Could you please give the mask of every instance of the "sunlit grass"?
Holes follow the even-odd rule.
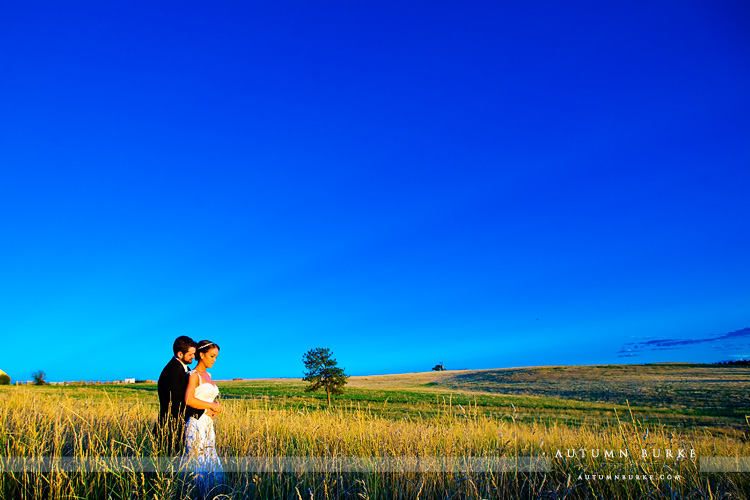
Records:
[[[237,498],[594,498],[717,498],[731,493],[731,498],[745,498],[750,485],[746,474],[700,474],[697,459],[638,458],[643,448],[696,450],[697,456],[749,456],[750,450],[746,433],[724,429],[719,434],[706,429],[686,429],[636,418],[626,407],[611,408],[612,418],[587,420],[584,406],[557,401],[571,411],[582,413],[574,426],[558,418],[533,418],[536,409],[523,406],[535,399],[424,392],[417,395],[403,387],[388,391],[383,387],[368,396],[366,387],[353,387],[347,398],[339,399],[331,409],[322,400],[297,392],[296,382],[283,382],[281,388],[272,383],[238,383],[223,383],[224,402],[227,410],[215,421],[219,455],[249,457],[317,457],[322,461],[343,457],[553,457],[551,473],[480,473],[467,470],[448,473],[389,472],[385,473],[252,473],[228,475],[229,496]],[[148,457],[161,453],[151,431],[157,410],[155,397],[149,386],[113,389],[98,387],[66,388],[11,387],[0,390],[0,454],[7,456]],[[107,473],[7,473],[0,475],[0,492],[3,498],[180,498],[188,491],[177,476],[164,473],[144,474],[136,471],[118,470]],[[592,473],[680,475],[682,480],[660,481],[586,481],[578,476]],[[629,460],[597,458],[576,451],[574,458],[553,458],[559,449],[564,457],[572,450],[629,450]]]

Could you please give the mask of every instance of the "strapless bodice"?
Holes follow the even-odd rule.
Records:
[[[219,394],[219,390],[214,384],[208,383],[204,383],[202,382],[196,387],[195,392],[195,397],[202,401],[209,402],[213,402]],[[199,376],[200,379],[200,373]]]

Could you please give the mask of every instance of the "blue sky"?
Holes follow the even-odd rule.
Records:
[[[750,9],[743,2],[472,2],[323,2],[223,2],[220,6],[196,2],[15,2],[0,15],[0,162],[0,336],[13,345],[0,367],[19,380],[42,368],[51,380],[157,378],[178,334],[217,341],[223,349],[213,372],[217,378],[301,376],[304,351],[327,346],[351,375],[425,371],[441,360],[450,368],[675,361],[713,361],[750,357],[750,283],[748,186],[750,179]]]

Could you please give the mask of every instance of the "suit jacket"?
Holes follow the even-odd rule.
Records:
[[[165,424],[170,417],[180,422],[185,420],[194,414],[197,418],[202,414],[204,410],[198,410],[190,407],[186,407],[185,400],[185,394],[188,383],[188,374],[180,361],[173,357],[161,372],[157,386],[160,405],[159,421],[161,425]]]

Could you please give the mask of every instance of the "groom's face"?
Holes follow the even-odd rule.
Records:
[[[190,364],[194,361],[196,351],[195,347],[190,347],[186,353],[178,352],[178,357],[186,364]]]

